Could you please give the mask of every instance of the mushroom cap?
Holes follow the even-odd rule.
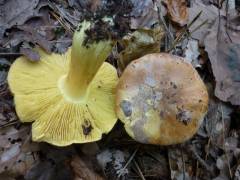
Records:
[[[40,50],[41,61],[36,62],[32,62],[23,57],[18,58],[11,66],[8,77],[8,82],[11,90],[14,96],[17,114],[22,122],[30,122],[35,121],[32,125],[32,137],[34,141],[44,141],[59,146],[65,146],[74,143],[82,143],[100,140],[103,133],[107,133],[112,129],[117,120],[117,118],[114,110],[115,94],[115,89],[118,79],[116,69],[108,63],[103,63],[90,85],[88,95],[84,102],[72,101],[65,98],[60,90],[60,79],[68,72],[71,56],[71,48],[63,55],[51,53],[50,55]]]
[[[185,141],[189,139],[195,134],[203,120],[204,116],[207,111],[208,103],[208,94],[204,84],[197,72],[191,65],[183,61],[183,58],[164,53],[157,53],[146,55],[130,63],[124,71],[117,86],[116,101],[116,111],[119,118],[124,124],[127,132],[133,139],[142,143],[164,145],[177,144]]]

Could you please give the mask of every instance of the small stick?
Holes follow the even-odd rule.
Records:
[[[0,57],[11,56],[19,56],[23,54],[19,53],[13,53],[9,52],[11,53],[0,53]]]
[[[223,111],[222,106],[220,103],[221,113],[221,117],[222,123],[223,129],[222,127],[223,142],[223,148],[227,159],[227,163],[230,176],[231,180],[233,176],[232,173],[229,161],[230,161],[229,158],[228,154],[227,153],[225,142],[225,129],[224,131],[225,127],[225,123],[223,117]]]
[[[133,162],[137,169],[140,177],[141,177],[142,180],[146,180],[138,164],[134,159]]]
[[[182,145],[181,148],[181,158],[183,166],[182,170],[183,172],[182,171],[183,175],[183,180],[185,180],[186,179],[185,174],[185,170],[186,172],[185,167],[185,163],[184,159]]]
[[[196,157],[196,158],[199,162],[205,169],[210,171],[212,175],[213,173],[212,168],[199,156],[194,147],[190,148],[190,149]]]
[[[120,172],[121,172],[120,174],[119,172],[118,178],[122,176],[122,171],[123,173],[124,171],[133,159],[137,152],[139,148],[138,146],[131,156],[125,165],[121,170]]]

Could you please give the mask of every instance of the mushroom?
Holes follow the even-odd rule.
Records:
[[[191,65],[183,61],[183,58],[165,53],[155,53],[146,55],[130,63],[124,71],[117,86],[116,103],[116,112],[118,117],[124,124],[126,130],[129,135],[138,142],[150,144],[167,145],[181,143],[189,139],[195,134],[203,120],[204,116],[207,112],[208,100],[208,94],[205,86],[197,72]]]
[[[14,96],[17,114],[22,122],[30,122],[35,121],[32,125],[32,139],[35,141],[44,141],[59,146],[65,146],[74,143],[82,143],[94,141],[101,139],[102,134],[110,131],[116,122],[117,118],[114,110],[115,96],[115,89],[118,79],[116,69],[108,63],[104,62],[111,51],[113,44],[111,40],[104,40],[85,45],[87,37],[85,33],[91,26],[91,22],[83,21],[74,34],[72,47],[64,54],[48,54],[39,50],[42,61],[32,62],[23,57],[19,57],[11,66],[8,77],[8,82],[11,90]]]

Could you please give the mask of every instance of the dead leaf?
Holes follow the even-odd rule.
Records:
[[[40,55],[32,49],[28,48],[21,47],[20,49],[20,53],[26,56],[29,60],[34,61],[39,61],[40,59]]]
[[[240,180],[240,163],[236,169],[234,176],[235,176],[234,179],[235,180]]]
[[[171,179],[175,179],[177,180],[184,179],[183,177],[187,178],[186,179],[186,180],[190,180],[192,175],[192,163],[190,157],[187,153],[187,152],[182,149],[182,150],[179,148],[169,148],[168,151],[169,164],[171,172]]]
[[[156,178],[161,177],[161,179],[168,179],[170,174],[169,169],[168,159],[162,154],[164,153],[159,152],[159,150],[157,147],[156,149],[152,148],[151,149],[147,147],[146,146],[146,150],[142,152],[146,152],[146,156],[137,156],[136,159],[137,162],[141,162],[142,166],[144,170],[144,174],[151,174],[153,179],[156,177]],[[154,163],[154,167],[153,165]]]
[[[2,38],[5,31],[5,30],[10,28],[16,25],[22,25],[28,20],[31,18],[40,16],[39,11],[43,6],[46,6],[46,2],[43,0],[8,0],[4,2],[6,3],[0,4],[0,13],[1,11],[0,18],[0,30],[1,28],[0,35],[0,39]]]
[[[31,143],[31,139],[29,134],[30,128],[25,126],[23,126],[19,128],[21,129],[17,129],[13,127],[1,128],[0,131],[2,135],[0,138],[0,144],[1,149],[0,154],[0,173],[6,172],[7,173],[13,174],[16,176],[23,175],[27,174],[26,173],[33,165],[38,159],[38,156],[33,154],[37,151],[38,151],[38,147],[36,143]]]
[[[36,161],[32,168],[28,171],[24,177],[27,180],[57,180],[71,180],[73,179],[73,175],[72,170],[70,164],[70,162],[72,158],[76,153],[76,152],[73,146],[64,147],[60,147],[52,146],[46,143],[38,143],[41,156],[41,161]]]
[[[36,9],[35,8],[37,7],[39,0],[33,0],[35,1],[29,0],[9,0],[4,3],[5,4],[0,5],[0,10],[1,14],[0,25],[1,23],[0,29],[5,29],[3,30],[10,28],[14,25],[21,25],[23,24],[30,18],[37,15]]]
[[[158,14],[157,9],[154,5],[153,1],[151,0],[146,0],[142,1],[136,0],[131,0],[131,1],[133,4],[133,8],[131,14],[131,23],[130,25],[131,29],[151,28],[152,26],[153,25],[158,22]]]
[[[170,19],[174,22],[182,26],[186,25],[188,20],[188,10],[186,0],[166,0],[164,1],[167,6],[168,14],[170,15]]]
[[[72,159],[71,164],[71,165],[73,169],[75,176],[74,180],[103,180],[103,179],[100,175],[95,172],[94,172],[93,168],[86,164],[87,163],[83,161],[80,157],[76,156]]]
[[[189,30],[190,30],[190,32],[194,31],[195,32],[191,33],[191,37],[200,41],[200,44],[203,44],[203,41],[209,30],[209,27],[210,29],[218,16],[218,10],[215,6],[211,5],[206,5],[201,2],[202,1],[196,0],[191,0],[191,6],[189,9],[189,15],[188,24],[190,24],[193,19],[197,16],[197,14],[201,12],[201,14],[199,18],[197,19],[195,23],[193,23]],[[206,20],[206,22],[200,29],[196,30],[197,27],[198,29],[198,26],[205,22]]]
[[[211,143],[218,147],[222,149],[224,148],[223,145],[224,140],[228,134],[230,127],[230,123],[231,123],[230,119],[230,115],[232,111],[231,107],[223,103],[215,98],[211,97],[210,99],[208,111],[204,122],[198,132],[198,134],[204,137],[208,137],[211,139]]]
[[[186,62],[190,63],[194,66],[193,67],[197,68],[195,67],[201,67],[201,65],[199,63],[198,58],[200,54],[199,50],[198,41],[193,39],[190,39],[188,42],[187,46],[185,50],[185,58]]]
[[[40,59],[38,57],[39,55],[30,49],[33,47],[27,44],[37,44],[47,51],[49,53],[51,52],[52,46],[51,42],[49,41],[52,40],[55,36],[54,32],[53,30],[56,25],[54,25],[54,21],[50,18],[48,6],[47,8],[47,2],[43,0],[40,0],[36,8],[37,16],[32,16],[28,18],[31,18],[25,21],[24,20],[24,24],[15,26],[16,27],[11,28],[8,33],[5,34],[4,38],[0,39],[0,45],[5,48],[5,50],[14,48],[18,49],[20,45],[22,46],[21,51],[22,54],[26,55],[30,59],[35,60],[35,61]],[[26,44],[28,45],[26,48]]]
[[[120,52],[120,64],[122,68],[126,67],[130,62],[144,55],[151,53],[156,53],[160,52],[160,47],[161,41],[164,35],[164,30],[160,27],[156,27],[158,28],[150,29],[139,29],[132,33],[124,37],[122,41],[120,41],[120,44],[123,49],[124,47],[124,50]]]
[[[129,173],[129,166],[124,168],[125,164],[126,164],[129,157],[129,153],[127,151],[123,151],[114,149],[106,149],[97,155],[97,159],[98,163],[104,171],[106,175],[108,178],[117,179],[121,176],[123,178],[127,178],[127,177]]]
[[[240,90],[239,92],[240,86],[240,58],[239,60],[240,54],[240,31],[234,31],[230,29],[226,28],[226,21],[222,17],[218,26],[218,21],[216,21],[207,37],[206,37],[204,42],[205,46],[205,49],[208,53],[212,68],[216,83],[215,94],[221,100],[226,102],[230,102],[234,105],[240,105]]]

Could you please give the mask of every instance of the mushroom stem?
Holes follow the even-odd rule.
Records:
[[[75,31],[73,38],[73,43],[71,53],[71,60],[68,73],[65,79],[64,86],[64,93],[71,99],[77,100],[85,99],[88,93],[88,88],[91,82],[101,66],[107,57],[110,53],[112,49],[112,41],[109,40],[105,41],[93,42],[95,43],[85,45],[84,41],[86,37],[85,31],[91,26],[90,22],[85,21],[79,25],[79,29]]]

